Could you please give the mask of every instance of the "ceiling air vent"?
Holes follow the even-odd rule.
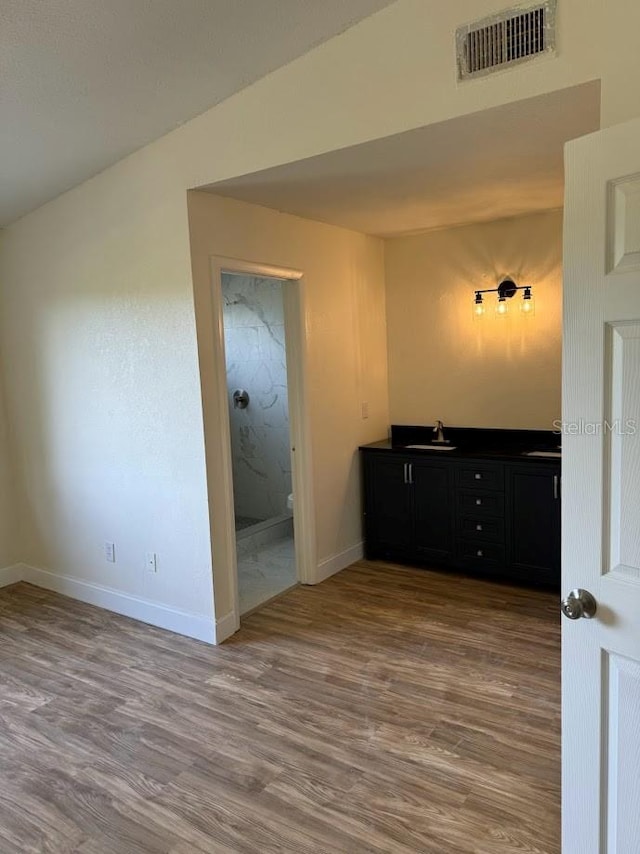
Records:
[[[555,24],[556,0],[546,0],[546,2],[513,8],[459,28],[456,33],[458,69],[458,79],[462,80],[482,76],[535,58],[543,54],[555,53]]]

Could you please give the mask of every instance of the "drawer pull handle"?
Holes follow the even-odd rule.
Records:
[[[481,480],[482,478],[482,474],[480,473],[475,473],[474,478],[477,480]]]
[[[482,524],[477,524],[476,526],[476,530],[478,531],[482,531],[483,529],[483,528]]]
[[[479,557],[483,557],[483,551],[482,549],[478,549],[477,552],[477,556]]]
[[[481,498],[477,498],[475,503],[477,504],[475,505],[480,505],[482,504],[482,500]]]

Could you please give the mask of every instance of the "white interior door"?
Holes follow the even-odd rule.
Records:
[[[640,119],[572,142],[566,149],[563,400],[563,596],[573,588],[584,588],[594,595],[598,607],[594,619],[563,619],[563,854],[638,854],[640,850]]]

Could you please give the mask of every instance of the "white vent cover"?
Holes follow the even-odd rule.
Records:
[[[535,58],[543,54],[555,53],[555,34],[556,0],[547,0],[541,3],[513,8],[459,28],[456,33],[458,79],[462,80],[485,75]]]

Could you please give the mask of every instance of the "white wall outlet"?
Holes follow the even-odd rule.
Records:
[[[361,405],[361,416],[363,420],[365,420],[369,418],[369,403],[367,402],[362,402]]]
[[[155,573],[157,572],[157,557],[156,553],[152,552],[147,552],[146,555],[145,565],[148,572]]]
[[[115,563],[116,559],[115,552],[115,544],[112,542],[105,541],[104,546],[105,558],[107,562]]]

